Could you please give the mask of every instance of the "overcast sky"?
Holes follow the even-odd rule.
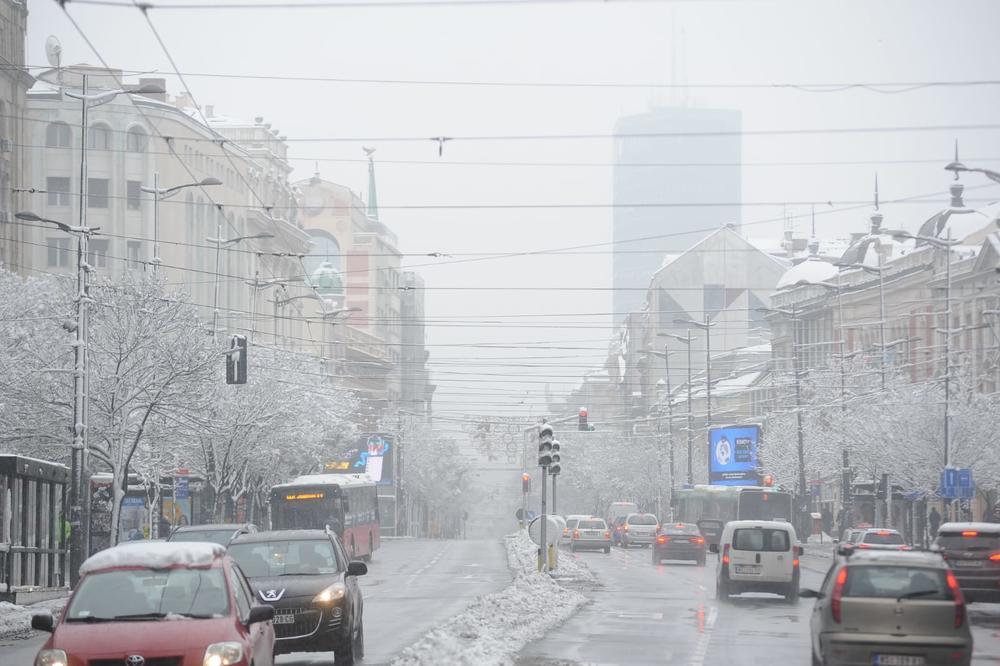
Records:
[[[196,100],[224,115],[247,118],[262,115],[291,139],[609,134],[619,116],[669,104],[741,109],[746,130],[989,124],[999,122],[1000,85],[934,87],[890,94],[857,89],[836,92],[723,88],[655,89],[650,84],[682,83],[794,84],[1000,80],[995,31],[1000,22],[1000,3],[990,0],[959,2],[656,2],[450,7],[199,10],[151,10],[150,15],[182,72],[436,81],[638,83],[636,88],[506,87],[281,81],[189,76]],[[548,376],[554,393],[565,392],[586,363],[599,364],[607,345],[609,315],[552,317],[554,314],[611,312],[610,254],[554,255],[455,263],[465,253],[515,252],[611,241],[611,208],[489,209],[490,204],[610,204],[614,150],[608,138],[546,141],[492,140],[447,143],[440,159],[435,143],[367,141],[377,149],[381,218],[398,233],[403,253],[444,252],[456,258],[407,262],[442,264],[419,268],[428,283],[429,342],[439,389],[436,409],[526,415],[521,399],[538,404]],[[743,137],[743,224],[750,237],[777,236],[782,207],[751,205],[760,202],[846,202],[871,199],[873,172],[878,168],[883,200],[938,193],[928,204],[885,205],[886,226],[914,228],[945,201],[949,175],[942,170],[958,138],[964,162],[999,167],[1000,130]],[[66,4],[107,62],[126,70],[173,71],[138,9]],[[320,175],[364,193],[366,173],[359,142],[293,141],[291,148],[297,179],[310,176],[318,158]],[[28,63],[45,66],[44,41],[52,33],[62,41],[65,63],[98,62],[53,0],[29,0]],[[867,228],[866,211],[819,216],[819,236],[838,237]],[[515,346],[535,340],[588,349],[533,352],[448,346],[499,342]],[[598,163],[593,166],[547,167],[452,165],[452,161]],[[761,166],[762,161],[874,161],[882,165]],[[511,357],[554,355],[545,368],[512,368]],[[474,209],[407,210],[391,208],[415,204],[487,206]],[[469,359],[506,358],[508,366],[472,367]],[[969,198],[1000,199],[1000,187],[970,191]],[[896,160],[936,160],[928,164],[892,164]],[[444,318],[461,319],[463,327],[440,325]],[[181,91],[177,79],[168,77],[171,94]],[[986,179],[969,177],[966,185],[982,185]],[[791,213],[805,214],[808,206],[791,206]],[[421,164],[391,164],[391,160],[426,161]],[[543,326],[558,319],[572,326]]]

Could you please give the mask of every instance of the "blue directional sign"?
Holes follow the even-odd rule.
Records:
[[[975,497],[975,485],[971,469],[947,468],[941,472],[940,480],[939,495],[944,498],[953,499],[971,499]]]

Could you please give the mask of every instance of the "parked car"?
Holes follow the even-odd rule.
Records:
[[[810,622],[813,665],[830,666],[857,664],[883,664],[928,666],[949,664],[970,665],[973,645],[963,595],[956,578],[939,553],[862,550],[845,547],[841,557],[836,559],[819,590],[804,589],[799,593],[803,597],[816,599]]]
[[[852,543],[857,549],[868,550],[911,550],[911,547],[906,544],[902,534],[898,531],[893,529],[879,528],[868,528]]]
[[[594,517],[588,517],[577,521],[571,535],[570,548],[573,553],[579,550],[603,550],[607,555],[611,551],[611,534],[604,519]]]
[[[272,666],[275,641],[272,607],[255,603],[248,581],[221,545],[204,543],[131,542],[98,552],[80,566],[81,579],[71,595],[57,626],[51,614],[33,615],[32,628],[51,633],[34,662],[40,665],[124,664],[128,654],[127,664],[175,664],[179,666],[200,666],[210,664]]]
[[[655,515],[646,513],[629,513],[621,523],[621,530],[618,535],[619,543],[622,547],[627,548],[633,545],[639,545],[646,546],[652,544],[655,538],[658,527],[658,521]]]
[[[364,655],[363,597],[356,578],[367,573],[367,565],[359,560],[350,560],[338,536],[331,530],[284,530],[240,535],[229,545],[229,552],[246,575],[260,601],[273,606],[276,638],[275,653],[280,654],[294,652],[334,652],[336,664],[352,664]]]
[[[658,532],[651,548],[652,562],[657,565],[664,560],[693,560],[700,566],[704,566],[706,562],[706,542],[699,530],[697,525],[688,523],[676,523],[662,526]]]
[[[800,574],[799,557],[802,553],[802,547],[796,544],[794,528],[787,522],[746,520],[727,522],[718,545],[712,544],[709,551],[721,553],[717,566],[717,599],[727,600],[730,595],[746,592],[766,592],[778,594],[793,602],[797,601]]]
[[[981,601],[996,602],[1000,601],[1000,524],[990,523],[970,523],[946,523],[940,526],[932,547],[941,553],[953,572],[967,601]]]
[[[182,526],[175,529],[167,536],[166,541],[171,542],[204,542],[215,543],[226,546],[238,535],[256,533],[258,529],[256,525],[246,523],[242,524],[207,524]]]

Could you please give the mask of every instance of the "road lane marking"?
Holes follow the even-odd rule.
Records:
[[[706,658],[713,628],[718,616],[718,606],[709,606],[705,612],[703,621],[699,618],[701,626],[700,631],[689,666],[703,666]]]

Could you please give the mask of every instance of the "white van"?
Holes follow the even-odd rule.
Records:
[[[732,594],[747,592],[766,592],[778,594],[793,602],[797,601],[799,584],[799,557],[803,550],[796,542],[795,529],[787,522],[746,520],[728,522],[725,526],[718,545],[710,545],[711,552],[719,553],[717,568],[717,598],[724,601]]]

